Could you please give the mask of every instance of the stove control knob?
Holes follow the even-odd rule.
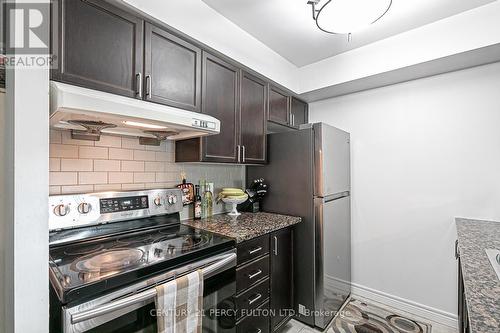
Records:
[[[83,202],[78,207],[78,212],[81,214],[87,214],[89,213],[91,209],[91,205],[89,203]]]
[[[168,198],[168,203],[171,205],[173,205],[177,200],[175,196],[173,195],[169,195]]]
[[[69,212],[70,210],[68,206],[63,204],[60,204],[56,206],[53,211],[56,216],[62,217],[66,216]]]
[[[154,204],[157,206],[161,206],[161,199],[160,197],[156,197],[154,200]]]

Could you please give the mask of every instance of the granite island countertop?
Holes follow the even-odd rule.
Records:
[[[233,239],[238,243],[255,238],[262,235],[273,232],[277,230],[291,226],[301,222],[301,218],[297,217],[263,212],[257,213],[243,213],[237,217],[233,217],[226,214],[215,215],[209,218],[198,220],[191,219],[180,222],[186,225],[222,235]]]
[[[465,288],[465,296],[468,308],[471,333],[485,333],[500,332],[500,282],[485,252],[485,249],[500,249],[500,222],[486,221],[457,218],[456,220],[458,239],[458,250],[459,250]]]

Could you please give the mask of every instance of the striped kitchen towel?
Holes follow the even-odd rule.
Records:
[[[158,333],[202,333],[203,299],[203,272],[199,270],[156,287],[157,295],[155,300],[157,317]]]

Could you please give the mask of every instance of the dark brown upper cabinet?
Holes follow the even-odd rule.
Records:
[[[266,163],[266,145],[267,107],[268,103],[267,92],[267,84],[266,82],[247,73],[242,72],[241,79],[241,106],[240,137],[241,163],[256,164]]]
[[[115,7],[101,0],[61,0],[58,7],[59,13],[53,20],[54,24],[52,43],[54,53],[57,57],[57,68],[52,71],[52,78],[57,80],[98,90],[130,97],[138,97],[138,76],[142,73],[143,61],[143,31],[144,21],[136,16]]]
[[[221,120],[221,130],[220,134],[200,139],[181,140],[176,142],[176,162],[193,162],[198,161],[205,162],[259,164],[266,163],[266,135],[268,95],[266,82],[254,76],[242,71],[235,66],[220,59],[203,51],[203,61],[202,112]]]
[[[201,110],[201,50],[193,45],[153,25],[146,23],[145,28],[145,42],[144,77],[145,83],[144,91],[146,100],[198,112]]]
[[[239,71],[237,67],[222,60],[204,51],[203,56],[203,83],[202,94],[203,98],[202,109],[202,113],[215,117],[221,122],[221,132],[217,135],[206,137],[201,139],[202,143],[201,160],[208,162],[225,162],[234,163],[238,162],[239,153],[238,148],[239,122]]]
[[[289,102],[290,98],[288,94],[277,88],[273,86],[269,86],[269,115],[268,120],[284,125],[288,125],[290,117],[290,104]]]
[[[308,104],[304,102],[293,97],[291,99],[291,114],[290,125],[294,127],[299,127],[300,125],[308,123]]]

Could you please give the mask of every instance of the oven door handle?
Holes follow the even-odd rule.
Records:
[[[103,305],[95,308],[71,314],[71,323],[75,324],[107,314],[150,299],[156,297],[156,288],[151,288],[144,291]],[[202,267],[203,274],[207,275],[217,271],[229,264],[234,263],[236,259],[236,253],[228,253],[215,258],[213,259],[218,261],[208,266]],[[193,267],[192,271],[193,271],[199,268]],[[185,274],[179,274],[180,277]],[[166,280],[161,283],[167,282]]]

